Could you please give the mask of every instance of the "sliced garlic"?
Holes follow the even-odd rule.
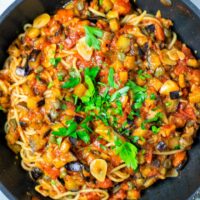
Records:
[[[90,171],[91,173],[98,181],[103,182],[105,180],[107,172],[107,162],[105,160],[101,159],[96,159],[92,161],[90,165]]]
[[[170,92],[177,91],[179,90],[179,86],[173,81],[171,80],[167,80],[162,86],[160,89],[160,94],[163,95],[169,95]]]
[[[168,51],[164,49],[164,50],[161,51],[160,59],[161,59],[162,64],[167,65],[172,65],[172,66],[177,64],[178,63],[174,60],[170,59],[167,53],[168,53]]]
[[[47,25],[50,20],[50,16],[46,13],[45,13],[41,15],[36,18],[35,19],[33,22],[33,27],[36,28],[40,29],[41,28]]]
[[[81,37],[83,38],[79,39],[76,45],[77,50],[80,55],[87,61],[90,61],[91,57],[93,53],[93,48],[89,47],[86,43],[86,39],[85,37]]]

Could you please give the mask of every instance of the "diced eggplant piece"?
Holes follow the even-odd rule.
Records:
[[[178,99],[180,96],[179,91],[173,91],[171,92],[170,93],[170,98],[173,99]]]
[[[40,178],[43,174],[41,170],[38,168],[33,168],[33,170],[31,172],[31,179],[32,177],[34,181],[35,179],[35,181]]]
[[[83,164],[77,161],[75,161],[73,162],[67,163],[65,166],[66,169],[70,171],[78,172],[82,171],[83,167],[84,168]]]

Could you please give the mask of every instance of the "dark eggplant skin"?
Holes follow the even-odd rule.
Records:
[[[34,181],[38,181],[36,180],[38,179],[43,175],[42,171],[38,168],[33,168],[33,170],[29,173],[31,173],[31,177],[32,177]]]
[[[81,123],[82,122],[84,118],[83,118],[79,116],[75,116],[75,120],[77,123]]]
[[[83,170],[84,166],[83,164],[78,161],[74,161],[74,162],[67,163],[65,166],[66,169],[70,171],[77,172],[81,172]]]
[[[41,106],[45,105],[45,100],[43,99],[41,100],[37,103],[38,107],[43,107]]]
[[[154,33],[155,29],[155,25],[151,24],[145,27],[145,29],[146,29],[148,33]]]
[[[167,145],[162,141],[161,141],[157,144],[156,148],[160,151],[162,151],[166,149]]]
[[[170,98],[173,99],[178,99],[180,96],[179,91],[173,91],[171,92],[170,93]]]

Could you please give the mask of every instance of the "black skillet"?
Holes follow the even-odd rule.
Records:
[[[67,2],[67,0],[16,0],[0,17],[0,63],[3,67],[3,63],[7,55],[6,50],[10,44],[14,39],[22,30],[23,25],[27,22],[31,22],[37,15],[43,12],[48,12],[52,13],[59,7]],[[189,161],[185,167],[180,173],[180,177],[159,182],[145,191],[142,197],[143,200],[186,200],[192,195],[194,196],[190,199],[200,196],[198,192],[194,194],[194,193],[200,185],[200,136],[197,136],[193,148],[189,153]],[[180,38],[186,43],[195,51],[197,51],[197,55],[200,59],[200,11],[188,0],[173,0],[173,6],[168,8],[162,5],[159,0],[137,0],[137,4],[139,7],[155,14],[157,10],[161,10],[164,17],[172,19],[174,23],[175,27],[174,27]],[[17,199],[22,200],[29,200],[33,196],[37,195],[41,199],[45,199],[34,192],[34,184],[30,179],[25,171],[20,168],[20,161],[15,159],[15,155],[10,151],[6,145],[3,128],[5,121],[5,114],[1,113],[0,128],[0,190],[11,200]]]

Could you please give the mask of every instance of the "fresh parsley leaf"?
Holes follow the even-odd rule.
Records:
[[[151,101],[152,100],[155,100],[156,98],[156,96],[153,92],[150,96]]]
[[[131,136],[130,139],[132,143],[137,143],[140,138],[139,136]]]
[[[52,64],[55,68],[57,66],[60,61],[61,63],[61,58],[59,57],[55,58],[50,58],[50,64]]]
[[[54,82],[53,81],[49,83],[47,87],[48,87],[48,89],[52,88],[54,86]]]
[[[155,126],[152,126],[151,129],[154,134],[158,134],[160,130],[160,128]]]
[[[147,96],[146,92],[146,88],[144,88],[140,86],[139,86],[135,83],[132,81],[127,81],[129,82],[125,85],[129,86],[132,91],[134,95],[134,99],[135,103],[134,102],[133,108],[136,109],[136,110],[141,108],[143,103],[145,100]]]
[[[4,109],[0,104],[0,110],[2,111],[6,111]]]
[[[88,89],[85,94],[85,96],[84,96],[80,99],[84,102],[89,102],[91,97],[93,96],[95,92],[95,88],[92,80],[90,77],[91,76],[85,75],[85,83],[87,84],[88,88]]]
[[[59,81],[63,81],[64,77],[64,76],[63,72],[58,72],[57,77]]]
[[[180,145],[177,145],[173,148],[176,150],[181,149]]]
[[[100,50],[100,42],[98,38],[96,37],[102,38],[103,36],[103,31],[100,29],[96,27],[88,26],[84,26],[84,28],[86,35],[86,42],[89,47],[92,47],[97,50]]]
[[[123,114],[122,105],[121,101],[117,100],[116,102],[117,108],[115,110],[115,114],[123,115],[121,114]]]
[[[137,74],[138,72],[138,77],[143,80],[148,79],[146,78],[151,78],[151,75],[148,74],[143,72],[143,70],[139,69],[141,70],[138,70]]]
[[[96,77],[100,70],[101,69],[97,66],[95,67],[89,68],[85,68],[85,70],[84,74],[88,76],[94,81]]]
[[[93,120],[93,116],[90,115],[88,116],[84,119],[80,125],[81,127],[88,131],[92,131],[91,132],[93,131],[89,128],[88,123]]]
[[[110,101],[111,102],[112,102],[118,98],[124,95],[129,91],[130,87],[128,86],[126,86],[117,91],[111,96]]]
[[[58,137],[57,139],[56,137],[56,142],[59,147],[60,147],[60,146],[62,142],[62,137]]]
[[[135,83],[134,82],[129,80],[126,85],[130,87],[131,91],[132,89],[134,93],[142,92],[146,92],[146,88],[139,86]]]
[[[66,104],[62,104],[61,107],[62,110],[66,110],[67,109],[67,105]]]
[[[172,103],[171,102],[167,102],[164,104],[168,107],[172,105]]]
[[[81,130],[77,131],[77,133],[78,137],[86,143],[86,144],[90,142],[90,137],[87,131],[83,130]]]
[[[115,87],[114,74],[114,69],[112,68],[109,69],[108,79],[108,83],[110,87],[114,88]]]
[[[52,134],[58,136],[67,136],[67,128],[65,127],[61,127],[63,128],[60,128],[56,131],[52,131]]]
[[[99,0],[99,5],[103,5],[103,0]]]
[[[142,122],[141,127],[144,131],[145,128],[145,125],[148,123],[157,122],[163,118],[163,114],[160,112],[158,112],[154,117],[146,120]]]
[[[100,143],[100,148],[103,150],[107,150],[106,146],[105,146]]]
[[[80,78],[76,77],[75,78],[71,77],[70,76],[69,80],[64,83],[61,87],[65,89],[72,88],[73,88],[80,83]]]
[[[77,127],[78,126],[76,122],[72,120],[68,120],[67,122],[66,120],[66,124],[68,128],[67,131],[67,135],[69,135],[76,131]]]
[[[137,155],[137,151],[138,153],[136,146],[135,146],[129,142],[123,142],[119,139],[115,139],[115,148],[116,154],[120,156],[120,158],[124,161],[128,168],[129,167],[135,170],[136,170],[138,166]]]

